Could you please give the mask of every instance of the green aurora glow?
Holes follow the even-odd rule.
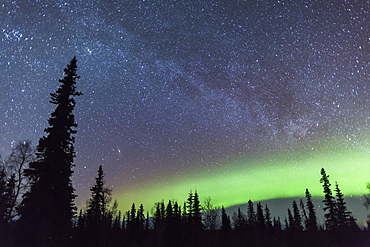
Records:
[[[134,188],[126,188],[122,191],[116,191],[115,195],[123,212],[127,211],[132,203],[143,204],[146,210],[150,211],[156,202],[161,201],[176,200],[181,204],[185,201],[190,190],[197,190],[202,200],[206,197],[210,196],[214,205],[227,207],[245,203],[249,200],[258,201],[280,198],[303,197],[307,187],[313,196],[323,196],[320,180],[320,170],[323,166],[329,175],[332,185],[337,181],[343,193],[347,196],[356,196],[366,194],[366,184],[370,179],[370,158],[369,145],[366,137],[362,141],[358,141],[353,144],[338,142],[332,140],[329,145],[318,145],[314,148],[304,148],[286,151],[279,154],[273,153],[263,155],[257,158],[225,163],[216,169],[202,168],[177,177],[168,176],[156,181],[151,181]]]

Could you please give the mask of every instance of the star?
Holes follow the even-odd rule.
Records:
[[[16,142],[30,138],[35,146],[45,130],[53,106],[48,103],[50,95],[58,86],[58,81],[63,75],[63,69],[73,56],[77,57],[79,79],[76,87],[85,94],[78,98],[74,114],[78,124],[75,146],[76,152],[74,180],[78,197],[76,202],[80,208],[90,195],[90,188],[98,167],[102,165],[106,174],[106,183],[114,188],[112,196],[118,198],[122,211],[128,209],[132,202],[143,203],[149,208],[160,200],[186,197],[189,190],[196,188],[201,195],[212,197],[214,203],[230,206],[249,201],[303,196],[307,185],[314,196],[320,196],[322,192],[318,182],[321,166],[328,166],[327,170],[348,194],[359,195],[366,192],[368,161],[369,85],[367,2],[363,1],[338,3],[317,1],[236,1],[227,4],[215,1],[110,1],[88,0],[83,2],[69,1],[15,1],[4,1],[0,7],[3,18],[0,25],[0,79],[2,83],[0,102],[1,155],[7,155]],[[291,190],[279,188],[279,184]]]

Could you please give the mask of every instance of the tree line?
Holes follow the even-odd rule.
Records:
[[[90,198],[86,203],[86,207],[78,212],[74,202],[76,197],[71,179],[73,172],[75,154],[74,147],[74,136],[77,125],[74,118],[73,111],[76,104],[75,97],[83,93],[76,91],[77,71],[77,61],[75,56],[63,71],[65,75],[55,93],[51,93],[51,103],[56,106],[48,121],[49,127],[45,129],[46,135],[40,139],[36,149],[32,147],[30,140],[16,144],[9,156],[1,159],[0,176],[0,246],[63,247],[76,246],[224,246],[361,246],[370,241],[368,228],[360,228],[351,213],[347,208],[344,196],[336,182],[333,191],[326,171],[322,167],[320,182],[323,186],[325,223],[321,225],[317,221],[316,211],[310,192],[306,188],[304,201],[293,201],[291,208],[287,208],[287,216],[281,221],[280,217],[272,217],[268,206],[248,201],[245,212],[240,208],[230,217],[224,207],[215,207],[210,197],[205,198],[202,204],[197,191],[190,191],[186,201],[182,203],[177,201],[157,202],[150,213],[144,210],[144,205],[132,204],[131,209],[126,212],[119,211],[117,201],[112,199],[112,190],[105,186],[103,166],[98,169],[94,185],[90,188],[91,194]],[[364,198],[366,207],[370,206],[370,196]]]

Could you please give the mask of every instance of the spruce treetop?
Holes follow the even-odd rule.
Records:
[[[76,80],[80,77],[75,73],[77,72],[76,57],[74,57],[64,70],[65,77],[59,81],[61,84],[55,93],[51,93],[51,98],[50,103],[55,104],[57,108],[52,112],[48,121],[49,127],[45,129],[46,136],[40,138],[36,153],[37,159],[29,164],[29,168],[25,170],[25,176],[29,178],[30,182],[30,191],[24,195],[20,211],[21,216],[20,221],[21,227],[33,229],[23,236],[28,241],[30,246],[43,246],[46,242],[48,246],[66,246],[69,238],[68,236],[72,226],[72,219],[75,214],[76,209],[74,203],[75,196],[71,178],[73,171],[73,163],[75,155],[73,143],[77,125],[73,114],[74,108],[76,104],[74,97],[83,94],[76,91]]]

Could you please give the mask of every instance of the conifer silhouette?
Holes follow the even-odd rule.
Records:
[[[329,175],[327,175],[324,169],[322,167],[321,172],[322,178],[320,179],[320,183],[322,183],[324,195],[324,201],[323,199],[324,206],[325,216],[324,214],[326,221],[326,225],[327,229],[334,229],[338,226],[337,219],[336,210],[337,212],[337,206],[335,200],[335,199],[332,194],[332,192],[330,188],[331,185],[329,181]]]
[[[74,203],[75,195],[71,180],[73,172],[75,152],[73,143],[77,125],[74,118],[73,111],[76,103],[74,97],[83,94],[76,91],[76,80],[80,77],[76,74],[77,68],[75,56],[64,70],[65,77],[58,82],[62,83],[55,93],[51,93],[51,98],[50,103],[56,105],[56,109],[51,115],[48,121],[49,127],[45,129],[46,135],[40,139],[37,149],[37,159],[29,164],[29,169],[25,170],[25,175],[30,179],[31,185],[30,191],[24,195],[21,211],[20,227],[23,227],[26,246],[67,246],[70,238],[70,232],[72,225],[72,219],[75,213],[75,207]]]
[[[308,215],[306,225],[306,229],[310,231],[314,231],[317,230],[317,219],[314,205],[311,198],[313,198],[312,197],[308,189],[306,189],[305,194],[306,200],[307,198],[306,206],[308,211]]]

